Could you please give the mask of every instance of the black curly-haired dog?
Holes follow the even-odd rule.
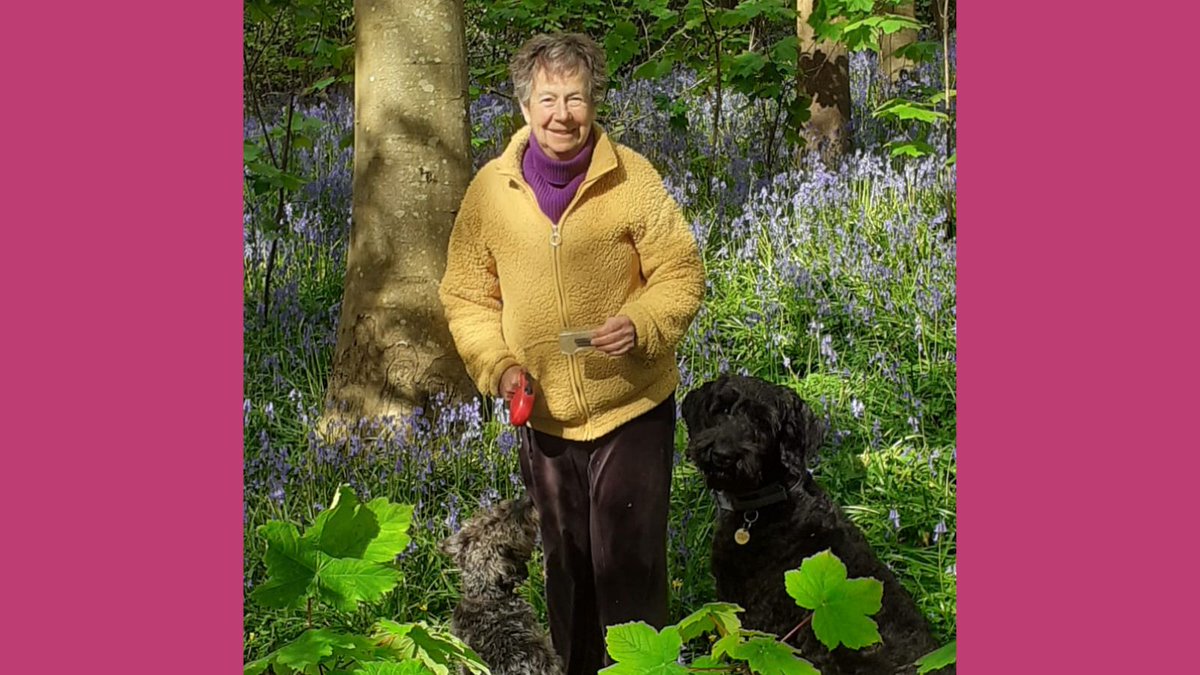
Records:
[[[882,642],[857,651],[841,645],[830,651],[817,639],[809,622],[788,641],[826,675],[915,673],[914,661],[939,647],[914,602],[890,570],[875,555],[862,533],[815,482],[806,468],[806,458],[821,445],[826,429],[800,397],[790,389],[751,377],[723,375],[685,396],[681,410],[689,433],[688,458],[700,469],[719,506],[712,550],[712,564],[718,599],[738,604],[744,609],[743,626],[785,637],[812,612],[798,606],[785,590],[785,571],[798,568],[804,559],[829,548],[846,565],[849,578],[874,577],[883,583],[882,609],[871,618],[878,624]],[[954,672],[951,667],[937,672]]]
[[[527,496],[518,500],[506,500],[469,518],[459,531],[441,543],[441,551],[450,556],[462,574],[460,601],[453,614],[451,632],[470,646],[489,667],[492,675],[561,675],[561,663],[546,632],[528,602],[516,594],[516,589],[528,576],[527,564],[533,553],[538,524],[537,513]]]

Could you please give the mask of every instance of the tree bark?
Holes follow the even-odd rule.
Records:
[[[810,107],[811,116],[802,133],[806,141],[806,152],[819,151],[826,161],[832,161],[842,154],[847,146],[846,125],[850,118],[849,62],[846,47],[827,40],[817,40],[814,29],[807,23],[818,0],[797,0],[797,33],[799,40],[799,59],[798,70],[799,86],[812,100]]]
[[[334,358],[326,398],[326,416],[348,419],[386,415],[407,416],[416,406],[425,406],[433,393],[444,392],[452,401],[469,397],[475,390],[456,352],[436,292],[445,267],[449,232],[471,174],[465,36],[462,0],[355,0],[356,35],[353,209],[344,293]]]
[[[912,60],[893,53],[903,47],[916,42],[917,36],[917,31],[912,29],[903,29],[894,33],[881,36],[880,43],[881,71],[893,82],[899,79],[901,72],[912,69],[915,65]],[[913,0],[907,0],[890,9],[890,13],[900,15],[915,20],[915,8]],[[941,0],[934,0],[935,4]]]

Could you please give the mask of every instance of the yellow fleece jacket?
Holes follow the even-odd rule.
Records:
[[[704,273],[696,242],[679,208],[665,190],[660,175],[642,155],[611,141],[599,126],[592,127],[596,138],[592,160],[583,182],[556,227],[539,208],[534,193],[522,176],[521,159],[531,137],[528,125],[516,133],[502,155],[487,163],[469,185],[450,236],[446,271],[438,290],[456,347],[481,392],[498,396],[500,376],[512,365],[522,365],[536,381],[535,404],[529,423],[535,430],[572,440],[592,440],[655,407],[675,390],[680,380],[674,352],[699,308],[705,288]],[[636,329],[637,347],[624,355],[612,358],[594,349],[574,356],[561,353],[558,334],[565,329],[595,329],[609,317],[625,314]]]

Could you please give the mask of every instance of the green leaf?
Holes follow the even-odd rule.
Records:
[[[336,81],[337,77],[330,76],[317,81],[310,86],[308,90],[309,93],[316,93],[330,86]]]
[[[659,61],[648,61],[639,66],[632,74],[634,78],[651,79],[656,79],[670,74],[671,71],[674,66],[674,60],[671,55],[667,55]]]
[[[710,654],[715,658],[730,655],[740,644],[741,635],[738,633],[731,633],[719,639],[714,643]]]
[[[400,662],[388,661],[373,661],[360,664],[358,668],[353,671],[354,675],[430,675],[436,673],[418,661],[404,661]]]
[[[243,675],[259,675],[265,671],[270,666],[270,662],[269,658],[262,658],[244,665]]]
[[[957,155],[956,151],[949,156],[945,162],[945,166],[949,167],[955,165],[957,160]]]
[[[748,663],[752,671],[765,675],[820,675],[810,662],[801,658],[795,649],[774,639],[757,637],[739,645],[731,651],[731,656]]]
[[[324,662],[334,654],[334,646],[353,645],[352,636],[340,634],[328,629],[306,630],[300,637],[276,651],[274,657],[274,663],[297,670],[301,670]]]
[[[867,616],[880,611],[882,598],[882,583],[872,578],[848,579],[845,565],[827,549],[804,560],[799,570],[791,570],[785,573],[785,584],[788,592],[800,606],[814,611],[812,626],[814,633],[829,650],[840,644],[857,649],[880,641],[877,624]]]
[[[900,15],[889,14],[882,16],[876,26],[885,34],[891,34],[904,29],[915,30],[919,30],[925,26],[911,18]]]
[[[682,641],[687,642],[714,629],[722,636],[738,632],[741,627],[740,620],[736,613],[743,609],[735,604],[727,603],[707,603],[701,608],[679,622],[677,625]]]
[[[745,52],[736,56],[732,60],[732,70],[731,75],[736,75],[750,77],[762,70],[766,63],[762,55],[754,52]]]
[[[941,103],[946,99],[948,94],[950,99],[956,99],[956,89],[951,89],[949,90],[940,90],[930,98],[930,103],[935,105]]]
[[[268,543],[264,558],[269,580],[252,591],[251,596],[257,602],[271,608],[299,607],[317,572],[317,552],[300,539],[294,524],[277,521],[271,521],[258,528],[257,532]]]
[[[682,642],[679,630],[673,626],[667,626],[660,633],[644,622],[634,622],[608,626],[605,638],[608,653],[617,663],[600,671],[617,675],[655,675],[673,673],[688,673],[687,669],[678,664]]]
[[[257,158],[261,153],[261,149],[255,144],[248,141],[244,141],[244,162],[249,162]]]
[[[915,119],[928,123],[933,123],[939,120],[947,120],[949,116],[939,111],[934,111],[924,104],[900,99],[892,99],[876,108],[872,115],[876,117],[890,117],[900,120]]]
[[[392,563],[398,555],[408,547],[410,539],[407,533],[410,528],[414,509],[411,505],[390,503],[386,498],[379,497],[364,505],[373,513],[379,528],[378,534],[368,545],[362,555],[363,560],[380,563]]]
[[[719,669],[723,671],[728,669],[728,664],[720,659],[709,655],[703,655],[693,660],[689,665],[692,672],[700,672],[711,669],[714,670]]]
[[[630,21],[625,20],[617,23],[604,39],[604,46],[607,52],[609,73],[616,73],[622,66],[630,61],[640,50],[637,27]]]
[[[775,60],[793,64],[798,60],[798,37],[795,35],[791,35],[778,41],[771,49],[772,58]]]
[[[380,620],[376,625],[376,637],[382,646],[401,658],[418,661],[436,675],[449,675],[452,666],[461,665],[469,672],[484,675],[489,672],[487,667],[474,651],[458,638],[445,630],[430,627],[422,622],[402,624],[391,620]]]
[[[900,156],[915,157],[920,157],[935,153],[935,149],[927,143],[919,141],[909,141],[902,143],[889,143],[885,146],[890,148],[892,157]]]
[[[361,505],[352,489],[346,485],[340,485],[337,490],[329,508],[320,513],[304,534],[304,539],[316,549],[334,558],[361,558],[372,540],[379,534],[380,530],[374,511]]]
[[[918,675],[923,675],[929,672],[942,668],[951,664],[956,663],[956,639],[934,651],[922,657],[915,662],[918,667]]]
[[[398,570],[375,563],[353,558],[329,558],[320,553],[322,560],[317,576],[317,584],[321,597],[342,611],[355,611],[359,602],[372,602],[378,600],[399,583],[401,576]]]

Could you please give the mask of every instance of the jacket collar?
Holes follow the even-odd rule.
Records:
[[[591,162],[581,188],[618,167],[618,161],[613,143],[601,126],[593,122],[592,132],[595,136],[595,144],[593,149]],[[521,165],[524,152],[530,141],[531,129],[530,125],[525,125],[515,133],[505,149],[498,158],[498,170],[501,174],[524,181]]]

